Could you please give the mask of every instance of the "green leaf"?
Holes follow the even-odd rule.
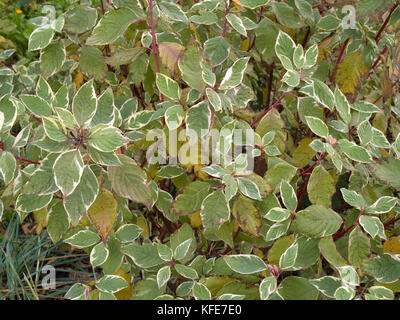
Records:
[[[170,266],[166,266],[162,268],[157,272],[157,280],[158,288],[160,288],[161,289],[169,280],[171,276],[171,271]]]
[[[58,242],[69,228],[69,221],[67,213],[65,210],[61,201],[59,201],[49,209],[47,220],[47,225],[46,227],[50,237],[54,244]]]
[[[342,223],[342,218],[334,211],[328,208],[318,205],[312,205],[303,210],[296,213],[296,217],[292,224],[293,230],[311,238],[316,238],[328,236],[334,234],[340,227]]]
[[[182,276],[188,279],[189,279],[193,280],[198,279],[198,275],[197,271],[193,268],[180,264],[176,264],[175,266],[175,270]]]
[[[55,141],[59,142],[63,142],[67,140],[68,139],[66,131],[61,122],[56,119],[51,118],[47,117],[43,117],[42,119],[43,127],[48,138]]]
[[[217,232],[224,223],[229,220],[230,216],[230,210],[227,202],[223,193],[221,189],[215,191],[209,195],[204,199],[202,204],[200,213],[203,226],[204,226],[205,230],[212,232]]]
[[[298,243],[294,242],[281,256],[279,262],[279,268],[283,270],[289,269],[293,267],[295,264],[298,254]]]
[[[83,173],[84,167],[83,159],[79,150],[69,150],[59,155],[59,156],[55,162],[53,168],[55,183],[60,190],[64,195],[66,197],[72,193],[78,185],[81,179]]]
[[[305,118],[308,125],[312,132],[321,137],[328,138],[329,132],[327,125],[321,120],[318,118],[310,116],[306,116]]]
[[[157,177],[165,178],[167,179],[177,177],[184,173],[185,172],[184,169],[177,165],[167,165],[160,168],[160,169],[156,174]]]
[[[206,90],[206,94],[208,99],[210,103],[214,108],[215,111],[221,111],[222,107],[222,104],[220,96],[212,89],[208,88]]]
[[[180,105],[173,105],[166,110],[164,117],[169,130],[174,130],[181,126],[182,123],[185,116],[185,112],[182,106]]]
[[[110,166],[108,170],[108,177],[111,183],[113,190],[120,196],[131,200],[135,202],[141,203],[149,207],[151,206],[151,193],[147,183],[147,177],[145,172],[130,158],[124,155],[119,155],[119,159],[122,165],[118,166]]]
[[[278,290],[279,294],[281,295],[284,300],[316,300],[318,296],[318,290],[311,283],[308,279],[295,276],[289,276],[285,278],[280,284]]]
[[[55,41],[49,45],[42,51],[40,59],[40,67],[41,73],[43,77],[47,78],[51,76],[60,70],[64,62],[66,54],[64,46],[62,42],[59,40]]]
[[[363,215],[359,218],[359,223],[368,234],[373,238],[377,236],[382,239],[386,240],[386,236],[384,230],[384,226],[378,217],[375,217]]]
[[[196,211],[200,210],[204,199],[206,198],[209,193],[209,184],[205,182],[201,181],[194,181],[180,191],[178,195],[173,202],[171,207],[171,211],[175,214],[181,215],[185,215],[196,212]]]
[[[229,13],[230,14],[226,15],[226,18],[229,23],[233,28],[234,29],[242,35],[246,37],[247,37],[247,32],[245,27],[241,19],[237,16],[235,14]]]
[[[304,60],[305,60],[303,68],[306,69],[308,69],[312,67],[316,64],[318,55],[318,48],[317,44],[314,44],[314,45],[307,49],[306,53],[305,51]],[[302,1],[301,3],[307,3]]]
[[[86,230],[81,230],[74,234],[70,237],[63,241],[75,247],[80,248],[84,248],[92,246],[99,242],[100,238],[99,237],[95,232],[85,229]]]
[[[96,282],[96,287],[100,290],[109,293],[114,293],[119,291],[129,286],[129,285],[125,279],[120,276],[116,275],[104,275],[103,277]]]
[[[354,298],[355,294],[355,292],[353,288],[346,286],[342,286],[338,288],[337,289],[334,294],[335,299],[338,300],[351,300]]]
[[[65,197],[63,201],[65,209],[68,215],[70,221],[73,226],[77,225],[82,217],[87,211],[89,207],[93,204],[97,196],[99,191],[99,187],[97,179],[90,167],[85,167],[83,171],[81,180],[72,193]]]
[[[351,106],[351,108],[362,113],[366,113],[370,114],[371,113],[380,112],[380,110],[378,107],[371,103],[364,101],[355,101]]]
[[[270,0],[241,0],[240,3],[243,7],[253,9],[255,9],[259,7],[264,6],[268,4]]]
[[[137,266],[145,269],[153,267],[161,264],[165,261],[162,261],[158,253],[157,246],[152,244],[145,244],[141,245],[137,244],[129,244],[131,245],[124,246],[121,250],[123,254],[125,254],[131,258]]]
[[[107,259],[109,255],[109,251],[105,246],[103,242],[101,242],[94,246],[90,253],[90,262],[93,267],[99,266],[100,265],[104,263]]]
[[[229,54],[230,48],[230,46],[228,42],[222,37],[216,37],[214,38],[208,39],[204,44],[205,50],[204,48],[204,53],[205,57],[209,60],[212,66],[216,66],[219,65],[226,60]]]
[[[312,279],[311,282],[318,290],[326,296],[330,298],[334,298],[336,290],[340,287],[342,283],[341,279],[335,277],[329,276],[325,276],[317,279]]]
[[[193,240],[190,238],[180,244],[175,248],[174,255],[175,260],[180,260],[184,259],[188,252]]]
[[[370,168],[374,176],[376,176],[380,180],[386,184],[394,188],[399,189],[400,187],[400,160],[395,158],[389,158],[388,161],[382,161],[381,163],[377,163],[371,164]]]
[[[64,30],[69,32],[78,34],[83,33],[94,27],[96,23],[97,17],[97,9],[85,6],[78,6],[68,10],[65,14],[65,21]]]
[[[247,197],[257,200],[261,200],[260,190],[256,184],[256,183],[247,178],[239,177],[237,179],[238,186],[241,193]]]
[[[115,122],[115,117],[114,115],[115,111],[113,91],[111,87],[109,87],[102,93],[98,99],[98,101],[95,115],[94,116],[91,121],[91,126],[94,126],[98,124],[106,124],[111,125]],[[124,107],[128,108],[128,105],[133,107],[134,109],[136,100],[129,100],[121,107],[121,111],[124,110]],[[129,103],[132,102],[132,105]]]
[[[82,47],[81,51],[79,63],[81,71],[89,77],[94,77],[97,81],[103,80],[106,76],[108,70],[102,53],[98,48],[94,47]]]
[[[79,125],[84,127],[89,125],[96,112],[97,104],[97,99],[93,84],[93,80],[91,79],[83,85],[80,88],[73,98],[72,107],[73,114]]]
[[[366,203],[363,197],[356,192],[354,191],[343,188],[340,189],[340,190],[345,201],[347,203],[354,207],[359,209],[363,209],[365,207]]]
[[[207,101],[202,101],[197,104],[189,108],[186,117],[186,121],[187,129],[194,130],[197,135],[197,139],[201,137],[207,133],[210,127],[211,121],[211,112],[208,105]]]
[[[288,85],[292,87],[296,87],[299,85],[300,81],[300,74],[296,71],[292,70],[288,70],[283,77],[282,80],[284,82]]]
[[[195,282],[192,290],[194,298],[197,300],[211,300],[211,294],[208,288],[204,285],[200,283]]]
[[[296,11],[290,6],[287,3],[283,2],[277,2],[279,3],[274,2],[273,4],[272,2],[272,8],[279,22],[285,26],[296,29],[300,27],[301,25],[299,17]]]
[[[133,11],[127,8],[122,7],[117,10],[109,10],[100,20],[94,29],[91,36],[86,40],[86,45],[102,45],[109,44],[113,42],[120,36],[124,33],[128,26],[134,22],[137,17]]]
[[[391,283],[397,281],[400,277],[400,259],[396,256],[389,254],[383,254],[383,255],[373,258],[364,262],[363,266],[366,273],[374,278],[378,281],[386,283]]]
[[[88,141],[89,145],[102,152],[111,152],[117,149],[126,144],[126,142],[119,129],[114,127],[109,126],[104,124],[98,124],[90,130],[90,135]]]
[[[86,293],[89,292],[89,287],[80,283],[74,283],[76,284],[72,285],[65,295],[64,297],[65,299],[76,300],[83,300],[85,296]]]
[[[327,108],[332,111],[334,107],[335,100],[334,95],[327,85],[321,81],[316,79],[313,80],[314,97],[318,103],[322,105],[323,107]]]
[[[201,76],[202,70],[200,64],[202,58],[199,51],[197,47],[193,45],[190,45],[183,55],[178,61],[178,65],[182,75],[182,79],[193,89],[195,89],[200,92],[202,92],[205,86],[205,84]]]
[[[379,214],[386,213],[392,210],[397,203],[398,199],[393,197],[388,196],[384,196],[382,197],[381,197],[374,203],[366,209],[366,212],[369,213]]]
[[[349,261],[353,266],[357,268],[361,268],[362,264],[369,255],[371,250],[370,239],[363,233],[361,229],[357,226],[349,235],[348,256]]]
[[[175,21],[179,21],[184,23],[188,23],[188,19],[185,14],[179,6],[172,2],[163,1],[159,3],[159,5],[163,13],[167,15],[171,20]]]
[[[321,253],[326,260],[333,266],[336,268],[342,267],[347,265],[348,264],[346,261],[340,254],[337,250],[337,248],[334,241],[332,237],[330,236],[331,237],[326,237],[321,239],[319,242],[319,246]]]
[[[316,27],[320,29],[322,29],[326,31],[331,31],[335,30],[339,28],[341,23],[341,20],[336,17],[332,15],[328,14],[320,19],[318,22]]]
[[[249,59],[248,57],[244,57],[246,58],[241,58],[235,61],[235,62],[226,72],[219,88],[221,90],[225,90],[234,88],[241,84],[243,79],[244,73],[248,63]]]
[[[282,208],[277,207],[269,210],[264,216],[264,218],[274,222],[281,222],[286,220],[290,217],[291,213],[289,210]]]
[[[363,163],[369,163],[373,162],[372,158],[368,151],[364,148],[355,144],[355,143],[350,141],[346,139],[339,139],[338,143],[342,152],[348,157],[352,160],[357,161]]]
[[[227,264],[232,270],[241,274],[251,274],[260,272],[267,269],[265,264],[258,256],[250,254],[236,254],[234,255],[230,255],[224,256],[224,260]]]
[[[267,277],[265,277],[261,282],[259,286],[259,288],[260,296],[261,300],[266,300],[270,297],[272,293],[276,292],[277,286],[277,281],[275,277],[271,276]]]
[[[48,117],[52,115],[52,110],[48,102],[38,96],[30,95],[21,95],[20,98],[28,110],[30,112],[34,115],[40,117],[44,116]]]
[[[372,126],[371,125],[369,121],[370,120],[364,120],[358,125],[357,129],[357,133],[360,139],[362,145],[366,145],[371,142],[373,134]]]
[[[115,234],[118,240],[122,242],[123,243],[132,242],[138,238],[141,233],[142,233],[143,229],[134,224],[124,224],[117,230]]]
[[[28,47],[28,51],[33,51],[43,49],[47,47],[49,45],[53,38],[54,34],[55,33],[53,29],[46,27],[41,27],[36,29],[30,34],[29,38]]]
[[[129,48],[118,47],[116,51],[109,57],[105,57],[105,62],[109,65],[113,67],[117,67],[123,65],[132,63],[137,59],[146,51],[145,48],[141,47]],[[160,55],[161,57],[161,52]]]
[[[157,87],[160,91],[163,94],[170,99],[174,101],[179,101],[180,95],[180,89],[177,82],[176,82],[167,76],[163,74],[159,73],[157,73],[156,81]]]
[[[288,182],[284,181],[282,181],[280,187],[280,194],[283,202],[286,208],[293,212],[296,210],[297,206],[298,203],[296,194],[293,188]]]
[[[334,94],[335,98],[335,102],[336,108],[342,120],[347,124],[349,124],[351,120],[350,104],[349,103],[346,97],[340,90],[336,85]]]
[[[313,169],[312,173],[309,179],[307,186],[308,197],[309,197],[311,203],[328,207],[332,206],[331,205],[331,199],[333,195],[336,191],[334,179],[332,177],[326,170],[323,166],[319,165]]]
[[[4,182],[5,186],[6,185],[10,184],[13,180],[16,174],[17,164],[16,160],[12,153],[11,153],[7,151],[1,151],[0,154],[0,173]]]

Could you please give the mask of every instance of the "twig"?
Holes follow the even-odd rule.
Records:
[[[160,73],[159,58],[158,60],[157,47],[155,31],[155,22],[153,16],[153,0],[149,0],[149,11],[150,19],[149,26],[151,30],[152,36],[152,46],[153,52],[155,59],[156,66],[157,70],[157,73]],[[164,101],[164,97],[162,93],[160,93],[160,97],[162,102]]]
[[[390,20],[391,16],[394,11],[399,5],[400,4],[395,4],[391,9],[388,16],[379,30],[375,38],[375,42],[378,43],[381,37],[382,33],[385,29]]]
[[[287,96],[290,95],[295,97],[298,98],[295,94],[289,92],[285,92],[277,101],[270,106],[259,116],[254,120],[252,121],[251,126],[252,127],[260,120],[270,111],[279,105],[282,100]]]

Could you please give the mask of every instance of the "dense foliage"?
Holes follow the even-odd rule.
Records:
[[[0,205],[1,231],[17,218],[22,225],[27,218],[35,221],[38,233],[46,231],[55,245],[88,254],[94,278],[74,283],[64,297],[71,299],[339,299],[396,299],[400,288],[400,133],[400,3],[395,0],[287,0],[236,0],[172,1],[141,0],[87,1],[70,3],[57,1],[40,4],[42,15],[32,14],[32,9],[16,10],[6,3],[10,19],[21,28],[0,32],[0,133]]]

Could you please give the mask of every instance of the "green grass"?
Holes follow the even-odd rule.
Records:
[[[62,297],[71,285],[80,279],[86,281],[93,277],[92,269],[90,265],[88,255],[80,253],[78,254],[59,249],[61,242],[54,246],[46,231],[39,235],[26,235],[22,232],[18,214],[14,214],[6,225],[5,231],[0,242],[0,299],[21,299],[28,300],[49,299],[53,298],[57,299]],[[46,273],[42,275],[42,269],[46,264],[51,264],[56,270],[56,289],[43,290],[41,282]]]

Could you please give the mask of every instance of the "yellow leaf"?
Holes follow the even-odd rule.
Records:
[[[396,254],[400,254],[400,236],[396,236],[396,237],[389,238],[388,240],[384,242],[383,247],[383,252],[387,253]]]
[[[318,53],[317,62],[318,62],[327,58],[330,56],[332,49],[330,48],[329,47],[330,44],[336,36],[336,35],[337,34],[333,33],[321,41],[318,45]]]
[[[291,163],[292,164],[297,167],[303,167],[307,165],[311,159],[315,156],[316,152],[308,145],[311,143],[313,139],[308,137],[303,139],[299,142],[298,146],[294,152],[293,155]]]
[[[368,67],[364,63],[360,52],[356,51],[346,55],[342,61],[338,66],[335,76],[335,81],[339,87],[342,92],[352,101],[354,101],[357,90],[361,84],[361,79],[368,71]]]
[[[111,231],[117,218],[117,208],[118,204],[113,195],[109,190],[103,188],[99,194],[94,202],[88,210],[88,216],[92,224],[96,229],[99,235],[103,241],[107,239],[109,234]]]
[[[73,81],[75,85],[76,89],[76,91],[79,89],[82,84],[84,80],[84,76],[82,72],[81,72],[79,68],[78,67],[77,72],[74,78],[73,77]]]
[[[163,64],[168,68],[170,72],[173,72],[177,63],[179,58],[185,49],[186,48],[178,43],[172,42],[164,42],[159,44],[159,54],[161,58]]]
[[[233,3],[237,10],[241,11],[245,11],[245,10],[242,5],[240,1],[238,0],[233,0]]]
[[[113,274],[120,276],[125,280],[126,280],[129,285],[129,286],[119,291],[114,294],[118,300],[128,300],[132,297],[133,289],[133,284],[131,284],[131,278],[129,274],[121,268],[120,268]]]
[[[190,223],[193,228],[198,228],[202,226],[202,223],[200,214],[200,210],[193,213],[188,215],[188,216],[190,219]]]
[[[250,45],[250,41],[247,37],[247,39],[243,40],[240,47],[240,50],[244,51],[248,51]]]
[[[280,238],[274,242],[273,246],[268,250],[268,262],[269,264],[279,266],[279,261],[282,254],[292,245],[295,240],[295,236],[296,235],[293,234]]]
[[[48,210],[47,212],[47,207],[46,207],[39,210],[33,212],[34,219],[37,224],[36,230],[36,234],[41,234],[43,230],[43,229],[47,224],[47,216]]]
[[[254,202],[249,199],[244,197],[240,197],[239,199],[234,202],[232,213],[242,230],[251,234],[255,236],[259,236],[258,233],[262,225],[262,219]]]
[[[201,169],[205,166],[200,164],[196,164],[193,166],[195,175],[201,180],[207,180],[209,179],[209,175],[205,172],[201,170]]]
[[[143,231],[140,235],[147,239],[148,239],[150,235],[150,232],[148,224],[146,218],[142,215],[140,216],[138,216],[137,219],[136,223]]]

